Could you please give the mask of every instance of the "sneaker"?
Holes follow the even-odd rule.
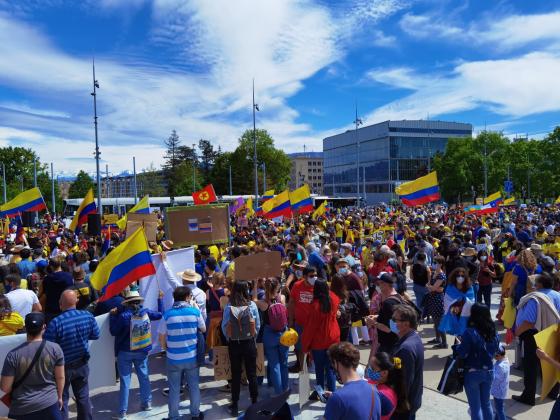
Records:
[[[141,405],[141,410],[144,411],[150,411],[152,410],[152,406],[151,402],[148,402],[148,403],[142,406]]]
[[[448,345],[444,343],[440,343],[435,345],[434,344],[433,349],[447,349],[448,347]]]
[[[204,413],[202,412],[200,412],[198,416],[193,416],[192,415],[191,420],[203,420],[204,418]]]
[[[427,344],[439,344],[440,342],[440,340],[436,338],[428,341],[427,340]]]
[[[298,363],[297,362],[289,368],[289,373],[298,373],[300,372],[300,368]]]
[[[117,415],[111,417],[112,419],[117,420],[126,420],[127,418],[126,412],[122,412]]]
[[[318,391],[313,391],[309,397],[308,399],[311,401],[319,401],[319,396],[317,392]]]
[[[232,404],[228,406],[228,409],[232,417],[233,417],[237,418],[239,414],[238,407],[238,405],[236,404]]]

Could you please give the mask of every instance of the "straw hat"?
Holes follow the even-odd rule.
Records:
[[[124,301],[121,303],[124,304],[136,302],[142,302],[145,298],[141,297],[138,291],[134,289],[125,289],[124,294]]]
[[[185,282],[190,283],[195,283],[201,280],[201,278],[202,278],[200,274],[196,273],[196,271],[192,269],[186,269],[185,271],[177,273],[177,276],[181,277],[182,280],[185,284]]]
[[[467,257],[472,257],[477,255],[477,253],[476,249],[470,247],[466,247],[461,254],[462,256]]]

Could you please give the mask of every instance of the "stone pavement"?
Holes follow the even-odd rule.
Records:
[[[452,397],[444,396],[436,391],[446,357],[451,354],[451,350],[432,350],[430,345],[426,345],[425,357],[423,405],[417,415],[418,420],[453,419],[469,419],[466,395],[462,392]],[[160,356],[153,356],[150,361],[150,374],[153,396],[153,410],[149,412],[140,412],[138,383],[134,374],[129,401],[129,419],[160,419],[167,416],[167,398],[160,392],[166,387],[165,360]],[[202,409],[207,419],[229,419],[227,410],[230,394],[219,390],[227,383],[224,381],[214,382],[211,368],[203,367],[201,371],[201,385]],[[525,420],[548,420],[553,403],[548,398],[533,407],[527,406],[511,400],[511,395],[520,393],[523,388],[521,371],[512,368],[510,382],[510,392],[506,401],[506,414],[514,419]],[[99,420],[110,419],[118,410],[118,385],[99,389],[92,393],[92,401],[94,408],[94,419]],[[301,413],[298,404],[298,374],[289,374],[293,392],[289,400],[293,412],[297,418],[303,420],[321,418],[324,410],[324,404],[317,402],[305,404]],[[421,325],[419,329],[424,343],[434,338],[432,325]],[[244,386],[241,393],[240,410],[245,409],[249,404],[248,388]],[[492,312],[494,316],[499,302],[499,288],[495,287],[492,299]],[[189,419],[188,399],[186,396],[181,405],[181,413]],[[361,346],[361,362],[366,365],[369,352],[367,347]],[[259,388],[260,398],[265,398],[271,393],[265,383]],[[510,363],[514,361],[513,350],[507,350]],[[448,337],[448,342],[452,343],[452,337]],[[292,353],[289,360],[295,360]],[[502,339],[505,331],[500,331]],[[113,361],[108,354],[108,360]]]

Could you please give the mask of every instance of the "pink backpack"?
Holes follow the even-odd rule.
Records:
[[[269,306],[267,310],[270,327],[275,331],[280,332],[285,330],[288,324],[288,318],[287,309],[285,305],[279,302],[274,301]]]

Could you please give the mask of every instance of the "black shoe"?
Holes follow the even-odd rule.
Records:
[[[238,409],[238,405],[235,403],[234,403],[229,406],[228,407],[229,411],[232,416],[233,417],[237,418],[239,414]]]
[[[530,400],[522,395],[513,395],[512,398],[514,400],[521,403],[532,406],[535,406],[535,401],[534,399]]]
[[[308,399],[311,401],[319,401],[319,396],[317,392],[318,391],[313,391],[311,395],[310,395]]]
[[[290,367],[289,368],[289,373],[298,373],[300,372],[300,368],[298,363],[296,363]]]
[[[448,347],[449,346],[445,343],[440,343],[435,345],[434,344],[433,349],[447,349]]]
[[[202,412],[200,412],[198,416],[193,416],[192,415],[191,420],[203,420],[204,418],[204,413]]]
[[[427,344],[439,344],[440,342],[441,341],[437,338],[427,341]]]

